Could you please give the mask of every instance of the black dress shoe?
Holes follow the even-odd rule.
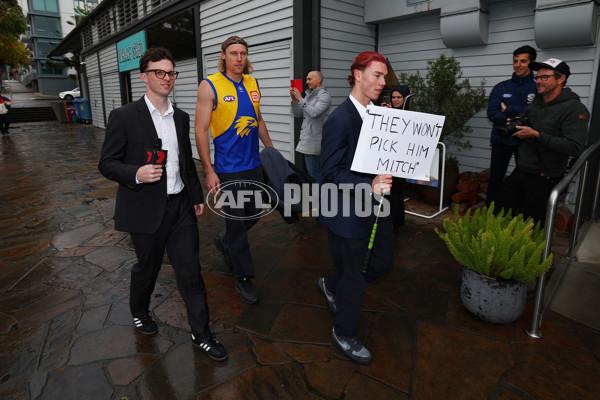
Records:
[[[348,337],[337,335],[334,328],[332,331],[332,341],[341,351],[345,353],[348,358],[352,361],[358,364],[365,365],[369,365],[372,361],[372,356],[368,349],[360,342],[356,336],[352,337]]]
[[[235,288],[238,293],[240,293],[243,302],[247,304],[255,304],[259,301],[258,296],[249,278],[245,278],[241,279],[237,279],[235,284]]]
[[[136,314],[133,315],[133,320],[136,327],[139,332],[146,335],[155,335],[158,331],[158,327],[156,323],[152,318],[148,312],[144,313]]]
[[[225,347],[211,334],[204,336],[198,336],[191,334],[192,342],[194,346],[201,349],[205,351],[210,358],[217,361],[222,361],[228,358],[228,353]]]
[[[336,301],[335,295],[327,290],[325,283],[325,279],[326,278],[322,277],[317,279],[316,284],[317,288],[324,296],[327,302],[329,308],[334,314],[337,312]]]

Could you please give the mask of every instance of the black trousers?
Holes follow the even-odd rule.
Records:
[[[146,312],[149,308],[152,293],[162,264],[165,248],[175,272],[177,284],[182,298],[186,305],[189,323],[194,335],[205,335],[209,333],[209,314],[205,284],[201,274],[201,266],[199,262],[199,238],[197,222],[193,207],[184,189],[179,195],[167,201],[165,216],[157,232],[150,234],[132,232],[131,236],[138,260],[131,273],[130,309],[133,314]]]
[[[9,132],[8,131],[10,123],[10,118],[8,113],[6,114],[0,114],[0,132],[4,134]]]
[[[329,230],[328,236],[331,255],[336,269],[334,274],[325,277],[325,285],[327,290],[335,294],[337,310],[334,325],[336,334],[349,337],[356,336],[360,315],[362,300],[362,296],[366,289],[368,283],[382,276],[393,267],[393,240],[392,221],[389,216],[384,218],[380,218],[378,222],[378,228],[368,266],[367,273],[363,274],[361,270],[366,259],[369,237],[358,239],[350,239],[341,237]]]
[[[527,173],[516,168],[504,181],[494,210],[498,211],[503,207],[505,210],[512,209],[513,213],[517,210],[526,218],[531,216],[535,222],[541,222],[542,227],[545,223],[548,199],[553,188],[559,181],[563,177],[546,177]]]
[[[492,146],[490,168],[490,174],[486,201],[488,206],[493,202],[497,201],[499,192],[507,170],[510,160],[513,154],[516,156],[515,152],[518,146],[509,146],[498,143],[493,143]]]
[[[392,221],[394,229],[405,226],[405,216],[404,187],[405,179],[403,178],[394,177],[391,190],[388,198],[390,202],[391,210]]]
[[[230,255],[234,274],[236,279],[249,278],[255,278],[255,271],[248,239],[248,231],[258,222],[259,218],[246,218],[250,216],[258,215],[260,211],[252,201],[248,201],[240,208],[224,207],[226,215],[231,216],[225,218],[226,233],[224,238],[225,246]],[[235,181],[247,181],[264,182],[263,178],[262,165],[250,170],[231,173],[218,173],[222,193],[229,192],[230,198],[237,199],[238,190],[243,190],[247,189],[243,183],[233,184],[226,184]]]

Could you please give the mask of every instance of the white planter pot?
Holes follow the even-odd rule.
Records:
[[[527,289],[528,284],[525,282],[520,282],[512,280],[496,279],[479,274],[465,267],[462,268],[460,297],[463,304],[469,311],[481,319],[489,322],[498,323],[508,323],[516,321],[523,313],[526,305]]]

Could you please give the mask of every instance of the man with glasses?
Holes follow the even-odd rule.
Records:
[[[530,217],[544,225],[549,196],[555,184],[566,174],[570,157],[577,157],[583,150],[587,142],[589,114],[588,110],[581,102],[579,96],[564,86],[571,73],[569,66],[564,62],[554,57],[543,62],[530,63],[530,68],[538,73],[535,79],[538,96],[526,110],[525,114],[531,126],[516,126],[516,131],[512,136],[520,141],[515,169],[503,183],[499,196],[496,209],[500,208],[518,210],[526,217]]]
[[[158,326],[150,314],[151,297],[162,263],[165,247],[174,270],[179,290],[187,308],[188,319],[192,332],[192,341],[195,346],[205,351],[214,360],[226,360],[228,353],[224,346],[217,341],[209,329],[209,315],[206,290],[199,261],[199,240],[197,217],[203,213],[203,193],[191,152],[189,115],[172,105],[168,98],[178,74],[174,69],[175,63],[169,51],[163,48],[152,48],[147,50],[140,59],[141,79],[146,83],[146,94],[139,100],[114,110],[110,113],[98,169],[104,176],[119,183],[114,220],[116,230],[130,233],[138,262],[132,267],[130,290],[130,309],[137,331],[151,336],[158,332]]]
[[[231,36],[222,43],[218,68],[220,72],[207,77],[199,84],[195,120],[196,145],[206,174],[206,184],[209,191],[216,194],[222,191],[227,193],[226,198],[237,199],[247,186],[245,182],[263,182],[263,173],[259,153],[259,138],[266,147],[273,147],[267,128],[260,111],[261,95],[257,80],[249,75],[252,71],[252,66],[248,58],[248,45],[242,37]],[[235,288],[244,303],[255,304],[259,299],[251,280],[256,276],[248,239],[248,230],[258,222],[259,211],[254,203],[249,201],[238,207],[230,206],[223,207],[227,216],[225,222],[226,234],[215,238],[216,247],[224,254],[226,261],[233,270],[236,279]],[[210,128],[214,146],[214,168],[211,162],[208,134]]]
[[[505,126],[509,118],[513,118],[523,113],[528,105],[533,102],[536,92],[536,87],[530,67],[530,63],[536,61],[537,51],[530,46],[526,45],[520,47],[513,52],[513,73],[511,79],[503,81],[494,86],[490,94],[487,111],[487,116],[493,124],[491,135],[491,148],[490,174],[487,195],[487,204],[497,200],[497,196],[508,167],[510,160],[519,144],[517,140],[509,136],[505,137],[500,135],[498,131]]]

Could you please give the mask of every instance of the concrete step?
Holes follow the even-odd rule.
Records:
[[[48,121],[56,121],[57,119],[56,115],[52,108],[48,106],[49,107],[12,107],[10,111],[10,119],[11,123],[25,122]]]

